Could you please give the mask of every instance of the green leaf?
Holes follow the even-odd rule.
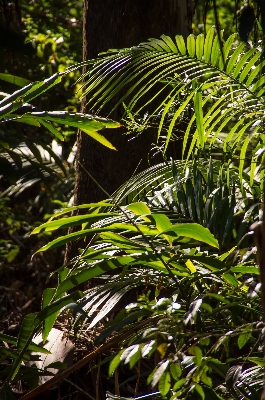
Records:
[[[60,237],[50,242],[46,245],[40,248],[35,254],[39,252],[46,251],[63,245],[71,241],[75,240],[79,240],[91,234],[93,234],[111,230],[120,230],[123,228],[113,227],[106,227],[108,228],[89,229],[81,231],[75,232],[71,234]]]
[[[41,225],[33,230],[31,234],[38,234],[45,231],[46,232],[50,232],[59,229],[64,229],[72,226],[81,225],[84,223],[89,222],[94,222],[106,218],[117,215],[118,214],[112,213],[100,213],[98,214],[91,214],[75,216],[71,217],[63,218],[56,220],[50,221]]]
[[[205,35],[201,34],[197,36],[196,43],[196,55],[199,60],[201,60],[204,52],[204,36]]]
[[[117,369],[121,362],[121,356],[125,350],[126,349],[122,349],[112,360],[109,366],[109,370],[108,372],[109,376],[112,376],[116,369]]]
[[[166,395],[169,391],[171,387],[171,377],[169,372],[165,372],[161,377],[159,380],[158,389],[160,392],[162,396],[166,396]]]
[[[192,34],[188,36],[187,41],[187,48],[188,52],[191,57],[195,57],[196,49],[196,40],[194,35]]]
[[[55,122],[61,124],[83,129],[90,131],[97,131],[106,128],[116,128],[121,127],[119,123],[114,121],[87,114],[77,113],[69,113],[65,111],[51,111],[47,112],[45,111],[43,112],[34,112],[24,115],[32,116],[33,118]]]
[[[225,304],[229,304],[231,302],[223,296],[219,294],[215,293],[207,293],[206,297],[207,295],[208,297],[216,299],[216,300],[221,302]]]
[[[42,120],[43,119],[36,119],[42,125],[51,132],[54,136],[60,140],[64,141],[64,137],[63,136],[50,122]],[[32,121],[34,121],[36,120],[32,118],[31,119]],[[28,120],[30,120],[30,119],[29,117]]]
[[[241,149],[240,155],[239,172],[241,183],[243,179],[243,169],[245,162],[245,157],[247,149],[249,142],[249,137],[245,137],[247,138],[245,139]]]
[[[244,357],[243,360],[252,362],[257,365],[263,367],[265,366],[264,359],[265,358],[257,357]]]
[[[84,204],[77,206],[68,207],[63,209],[63,210],[56,213],[51,217],[49,221],[53,220],[53,219],[58,217],[62,215],[70,212],[75,210],[79,210],[95,208],[98,210],[102,207],[113,207],[114,205],[113,203],[107,202],[101,201],[103,202],[94,203]],[[99,212],[97,210],[96,212],[92,212],[93,213]],[[89,211],[90,213],[92,211],[90,209]]]
[[[180,35],[176,35],[175,39],[180,53],[182,54],[180,55],[186,55],[186,48],[184,40],[182,36]]]
[[[207,303],[203,302],[201,305],[201,308],[205,310],[209,313],[211,314],[213,311],[212,307]],[[201,344],[201,341],[200,342]]]
[[[200,378],[201,382],[210,387],[212,387],[212,380],[209,376],[208,377],[206,373],[203,373]]]
[[[58,312],[52,315],[45,319],[43,323],[42,338],[44,343],[45,343],[57,317],[59,313],[59,310]],[[43,309],[48,306],[56,292],[56,288],[46,288],[43,293],[42,298],[42,309]]]
[[[179,380],[177,380],[179,381],[175,383],[173,387],[173,390],[176,391],[180,388],[185,384],[186,380],[184,377],[183,379]]]
[[[213,247],[218,248],[219,248],[218,242],[208,229],[198,224],[194,223],[181,223],[179,224],[173,225],[172,228],[166,230],[161,234],[168,233],[174,234],[174,232],[177,236],[181,236],[191,238],[205,243]]]
[[[56,297],[78,285],[88,280],[101,275],[110,271],[121,267],[122,266],[127,264],[129,259],[131,260],[131,257],[125,256],[121,256],[116,259],[110,260],[104,260],[87,269],[84,269],[79,272],[74,271],[75,273],[70,276],[63,281],[57,288]]]
[[[229,273],[224,273],[226,274],[222,274],[224,275],[222,276],[225,281],[235,287],[238,287],[239,284],[237,280],[233,275]]]
[[[21,328],[19,333],[17,345],[18,350],[22,350],[24,347],[26,343],[31,336],[33,332],[36,325],[35,320],[37,313],[30,313],[32,314],[28,314],[24,317]]]
[[[154,219],[156,226],[157,230],[162,233],[163,232],[166,230],[171,228],[172,226],[172,225],[169,219],[166,215],[162,214],[152,214],[152,219]],[[171,237],[168,235],[163,234],[163,237],[167,240],[171,247],[173,241]]]
[[[235,266],[237,267],[231,267],[231,272],[235,273],[248,274],[252,274],[259,275],[259,268],[257,267],[239,266]]]
[[[170,366],[170,370],[171,376],[172,376],[174,380],[178,381],[182,374],[182,370],[179,364],[175,363],[172,363]]]
[[[93,130],[84,129],[80,129],[98,142],[107,147],[113,150],[117,150],[104,136]]]
[[[50,364],[44,367],[46,368],[44,369],[53,368],[60,370],[65,370],[67,368],[67,364],[60,361],[56,361],[54,362],[53,362]]]
[[[202,94],[201,90],[199,90],[195,93],[194,98],[194,104],[196,120],[196,124],[198,132],[198,140],[200,145],[203,150],[204,146],[204,136],[203,117],[202,98]]]
[[[238,47],[236,49],[231,56],[226,68],[226,72],[229,74],[230,74],[232,70],[236,65],[238,69],[238,64],[241,65],[242,68],[243,64],[241,64],[240,59],[238,62],[238,58],[240,54],[244,49],[246,45],[245,43],[240,43]]]
[[[213,66],[215,66],[217,65],[220,54],[220,48],[219,39],[218,35],[216,35],[214,40],[212,49],[211,54],[211,62]]]
[[[190,255],[188,256],[183,256],[184,259],[188,259],[195,260],[204,265],[212,271],[214,272],[222,269],[226,267],[225,263],[219,260],[217,259],[219,258],[204,256],[199,256],[195,255],[195,256]]]
[[[140,202],[136,202],[138,203],[132,203],[128,206],[126,208],[131,211],[135,214],[138,215],[147,214],[151,214],[150,208],[144,203]]]
[[[43,81],[39,82],[35,82],[28,85],[16,91],[10,95],[5,97],[0,103],[0,107],[10,104],[21,103],[16,109],[20,107],[25,103],[30,101],[36,97],[47,91],[47,90],[61,81],[62,74],[54,74],[49,78]]]
[[[169,364],[169,361],[167,360],[163,362],[162,362],[156,370],[153,376],[152,381],[152,387],[153,387],[157,384],[161,377],[163,375],[167,368]]]
[[[190,353],[188,354],[194,355],[194,363],[199,366],[201,364],[203,355],[202,352],[202,350],[197,346],[193,346],[191,347],[190,347],[188,352]]]
[[[31,83],[30,81],[24,78],[19,77],[14,75],[4,73],[0,73],[0,80],[4,80],[5,81],[22,87]]]
[[[240,334],[239,338],[238,336],[238,341],[237,341],[239,349],[242,349],[248,341],[252,336],[251,334],[252,330],[252,328],[253,327],[249,326],[244,330],[244,332]]]
[[[141,357],[141,346],[139,345],[137,345],[132,351],[126,359],[126,362],[128,357],[130,359],[128,360],[130,369],[132,369],[137,362],[138,362]]]
[[[201,385],[197,384],[195,386],[195,391],[198,393],[202,400],[206,399],[205,398],[204,390],[203,389]]]
[[[227,372],[229,369],[229,364],[221,363],[219,360],[209,357],[207,359],[207,365],[211,368],[216,372],[217,372],[222,379],[225,379]]]
[[[50,354],[50,351],[46,349],[41,346],[35,344],[32,341],[28,348],[29,351],[39,352],[45,354]],[[1,333],[0,334],[0,340],[13,345],[17,347],[17,338]]]
[[[99,344],[100,343],[107,338],[109,338],[111,334],[115,331],[119,331],[125,327],[127,330],[129,325],[141,318],[148,316],[150,316],[150,311],[146,310],[142,310],[130,313],[129,315],[124,317],[120,320],[117,322],[112,323],[109,327],[104,330],[100,334],[95,340],[95,344]],[[137,326],[138,322],[136,322]]]
[[[44,320],[48,318],[54,314],[58,311],[60,311],[66,306],[71,303],[75,302],[81,298],[82,298],[83,294],[82,292],[78,291],[71,293],[62,297],[57,300],[56,300],[44,308],[36,315],[35,324],[36,326],[43,322]]]
[[[204,46],[204,61],[208,63],[210,61],[211,57],[212,48],[213,40],[215,34],[215,30],[213,27],[209,29],[206,36]]]

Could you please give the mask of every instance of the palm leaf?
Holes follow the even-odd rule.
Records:
[[[118,96],[115,107],[126,102],[126,112],[138,114],[142,111],[149,111],[149,116],[145,121],[146,127],[155,117],[160,119],[157,139],[161,138],[161,129],[167,129],[167,136],[164,148],[165,152],[172,135],[176,133],[178,120],[185,120],[184,114],[185,110],[190,110],[194,102],[196,116],[189,119],[187,129],[184,137],[183,152],[189,158],[194,150],[199,147],[210,152],[218,150],[220,154],[230,160],[239,156],[242,145],[253,126],[259,120],[264,121],[264,78],[261,73],[264,65],[261,53],[258,49],[248,49],[244,43],[240,43],[236,34],[230,36],[224,44],[221,52],[220,43],[213,27],[205,35],[194,36],[190,35],[187,39],[187,45],[181,36],[176,36],[175,41],[164,35],[159,39],[153,39],[136,47],[108,53],[94,61],[88,63],[88,71],[82,76],[85,80],[83,95],[88,99],[88,106],[92,109],[102,110],[107,103]],[[258,138],[263,131],[262,124],[254,131]],[[187,144],[189,139],[193,139],[187,150]],[[238,146],[231,146],[235,140]],[[243,159],[243,169],[247,165]],[[242,172],[242,162],[239,170]],[[253,159],[250,153],[249,160]]]

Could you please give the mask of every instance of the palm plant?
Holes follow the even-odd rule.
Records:
[[[242,180],[247,155],[250,161],[248,164],[251,186],[255,175],[260,167],[258,160],[263,153],[264,111],[264,87],[265,79],[263,73],[265,62],[262,58],[262,48],[250,48],[240,41],[236,34],[231,35],[225,42],[220,42],[214,28],[211,28],[206,35],[188,36],[186,45],[182,36],[176,36],[175,41],[164,35],[159,39],[153,39],[136,47],[109,53],[95,60],[88,62],[88,70],[82,77],[85,81],[83,94],[88,100],[88,106],[100,112],[105,104],[120,93],[122,93],[115,107],[127,102],[125,109],[125,116],[133,118],[141,113],[150,113],[142,121],[143,128],[154,121],[158,123],[158,141],[161,137],[165,127],[167,133],[164,142],[164,153],[170,140],[174,134],[178,134],[177,123],[181,120],[186,122],[186,130],[183,139],[183,157],[188,160],[194,152],[200,151],[206,156],[213,154],[218,155],[223,161],[237,165]]]
[[[108,54],[92,62],[92,66],[87,73],[84,95],[89,96],[89,104],[100,111],[105,104],[122,90],[122,95],[116,106],[128,100],[125,109],[131,124],[141,117],[141,129],[158,122],[158,137],[165,151],[171,138],[178,133],[177,120],[186,121],[186,129],[183,139],[183,159],[157,165],[133,177],[105,202],[65,208],[56,214],[46,223],[35,229],[33,233],[50,232],[72,226],[81,227],[76,232],[56,238],[38,251],[44,251],[63,245],[72,240],[80,240],[80,255],[72,265],[60,269],[58,287],[44,291],[42,311],[36,315],[30,314],[23,323],[20,335],[24,344],[6,379],[15,378],[20,363],[35,332],[43,325],[43,336],[45,340],[59,313],[66,307],[74,311],[74,328],[84,323],[90,330],[101,321],[108,322],[95,341],[99,343],[117,332],[128,332],[128,337],[120,343],[121,351],[113,356],[109,370],[110,375],[122,363],[134,369],[137,382],[148,374],[146,385],[157,386],[163,397],[194,399],[255,399],[262,386],[260,367],[263,363],[259,347],[263,327],[259,293],[258,270],[255,260],[255,249],[249,225],[258,218],[263,172],[258,162],[263,156],[264,105],[263,94],[264,77],[260,75],[264,65],[259,49],[248,49],[233,35],[221,47],[213,27],[205,37],[189,35],[186,45],[182,37],[177,36],[175,42],[166,36],[134,48]],[[137,288],[139,296],[119,312],[112,320],[108,320],[109,311],[133,288]],[[77,289],[79,284],[97,276],[100,284],[82,294]],[[72,210],[86,209],[85,215],[67,216]],[[143,119],[140,112],[150,113]]]

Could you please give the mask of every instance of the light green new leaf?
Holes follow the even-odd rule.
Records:
[[[171,376],[169,372],[164,372],[159,381],[158,388],[162,396],[166,396],[166,395],[169,391],[171,387]]]
[[[124,349],[120,351],[112,360],[109,366],[109,370],[108,372],[109,376],[112,376],[114,372],[120,364],[121,362],[121,357],[122,353],[126,350]]]
[[[174,380],[178,381],[182,374],[182,370],[179,364],[175,363],[172,363],[170,366],[170,370],[171,376],[172,376]]]
[[[0,73],[0,80],[2,80],[22,87],[27,85],[31,83],[30,81],[24,78],[19,77],[14,75],[4,73]]]
[[[90,130],[81,128],[81,130],[94,139],[106,147],[107,147],[113,150],[117,150],[104,136],[93,130]]]
[[[163,232],[166,230],[171,228],[172,226],[172,225],[169,219],[166,215],[162,214],[152,214],[152,218],[154,219],[156,226],[157,230],[162,233]],[[172,245],[173,239],[168,235],[163,234],[163,237],[167,240],[170,245]]]
[[[218,248],[219,248],[219,246],[218,242],[212,234],[208,229],[196,223],[182,223],[174,225],[173,224],[172,228],[168,229],[161,233],[174,233],[178,236],[181,236],[186,237],[200,241],[205,243],[213,247]]]
[[[45,231],[46,232],[50,232],[58,229],[62,229],[67,228],[73,226],[80,225],[87,222],[94,222],[98,220],[103,220],[101,219],[106,218],[117,215],[114,213],[100,213],[98,214],[92,214],[82,215],[65,218],[63,218],[45,223],[34,229],[31,234],[37,234]]]
[[[179,51],[181,54],[182,55],[186,55],[186,48],[184,40],[182,36],[180,35],[176,35],[175,40],[176,38],[176,41]]]
[[[196,43],[196,55],[199,60],[201,60],[204,53],[204,36],[205,35],[201,34],[197,36]]]
[[[192,34],[188,36],[187,41],[187,48],[188,52],[191,57],[194,57],[196,53],[196,40],[194,35]]]
[[[135,202],[137,203],[132,203],[128,206],[126,208],[131,211],[135,214],[138,215],[147,214],[151,214],[150,208],[144,203],[140,202]]]

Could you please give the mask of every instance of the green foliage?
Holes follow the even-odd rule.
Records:
[[[96,60],[85,75],[86,81],[83,95],[88,96],[91,109],[101,110],[107,102],[123,90],[116,107],[128,100],[126,111],[129,118],[142,112],[148,113],[142,125],[141,130],[157,122],[158,127],[158,141],[161,141],[165,152],[171,139],[179,134],[178,121],[187,125],[183,141],[183,157],[189,159],[193,153],[199,153],[206,157],[212,155],[221,157],[223,161],[238,167],[241,181],[243,181],[243,172],[245,168],[250,169],[251,185],[254,177],[260,168],[259,161],[263,154],[264,95],[264,78],[262,74],[264,62],[260,48],[248,48],[244,43],[240,43],[235,33],[221,43],[213,27],[205,35],[201,34],[197,38],[191,34],[187,40],[187,46],[182,38],[177,35],[175,41],[165,35],[158,40],[152,40],[139,46],[106,55]],[[166,131],[166,140],[162,135]]]
[[[210,29],[206,36],[188,36],[187,45],[179,35],[174,41],[165,36],[137,47],[106,55],[93,62],[87,80],[85,94],[90,94],[90,105],[100,109],[123,88],[120,103],[130,100],[125,109],[131,120],[138,118],[134,113],[149,112],[142,125],[143,130],[157,120],[158,138],[165,152],[169,142],[177,132],[177,120],[187,121],[183,144],[183,160],[157,165],[131,178],[108,201],[60,209],[47,222],[33,230],[33,234],[55,232],[68,227],[75,227],[75,232],[55,238],[38,250],[43,252],[63,245],[73,240],[79,240],[80,254],[70,266],[60,268],[58,286],[45,290],[41,312],[25,316],[16,346],[8,356],[12,361],[2,375],[6,382],[1,392],[7,391],[7,383],[21,373],[21,361],[27,356],[32,337],[42,327],[45,340],[58,315],[67,307],[73,311],[73,326],[76,330],[85,323],[88,330],[99,327],[95,344],[100,344],[112,335],[127,331],[128,337],[120,343],[121,350],[113,356],[109,369],[110,376],[122,363],[138,373],[142,362],[148,366],[146,384],[158,389],[162,397],[185,399],[255,399],[262,389],[261,370],[263,364],[260,347],[264,327],[259,295],[258,269],[255,259],[256,250],[249,227],[255,221],[259,221],[259,209],[263,179],[260,160],[263,156],[264,116],[263,86],[264,79],[260,74],[264,64],[259,49],[248,49],[232,35],[221,47],[214,30]],[[109,123],[102,119],[51,113],[26,113],[25,118],[40,122],[75,124],[80,127],[80,120],[90,124],[89,130]],[[133,289],[138,295],[110,319],[106,318],[118,303]],[[96,277],[101,283],[83,292],[78,291],[78,285]],[[75,216],[69,214],[74,210],[81,210],[82,214]],[[159,98],[159,106],[152,101]],[[151,92],[151,97],[142,101]]]

